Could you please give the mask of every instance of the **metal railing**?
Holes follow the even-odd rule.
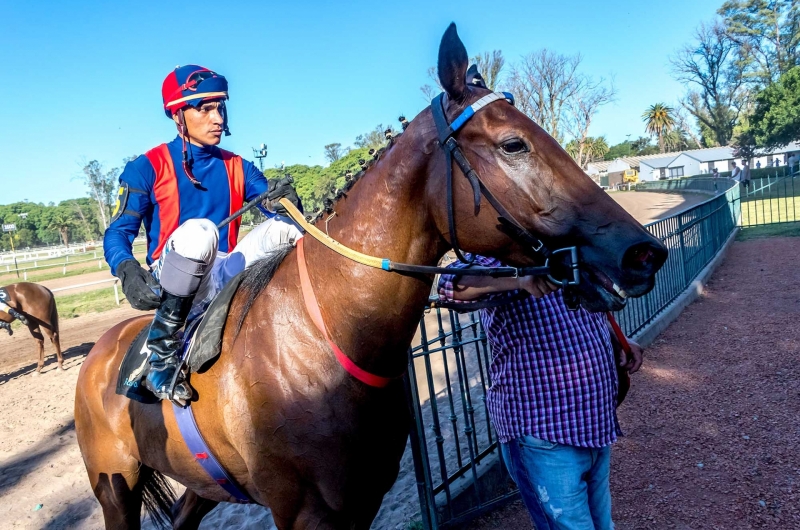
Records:
[[[436,307],[422,318],[416,343],[410,352],[409,374],[406,380],[412,417],[411,447],[420,499],[422,524],[427,529],[448,528],[475,517],[497,505],[517,496],[517,491],[503,467],[495,467],[493,480],[478,480],[487,458],[497,454],[498,444],[485,407],[486,394],[491,383],[489,374],[490,354],[485,333],[476,313],[460,314]],[[468,489],[469,501],[454,501],[455,497]]]
[[[800,178],[797,174],[792,175],[787,170],[784,174],[760,179],[753,179],[747,187],[741,186],[741,224],[743,228],[773,224],[780,224],[800,221]]]
[[[631,299],[623,310],[615,315],[626,335],[631,336],[640,331],[685,290],[702,270],[719,252],[739,222],[740,206],[740,191],[738,182],[727,178],[702,178],[678,179],[642,183],[637,186],[637,191],[657,191],[680,192],[691,191],[715,194],[706,201],[664,219],[647,224],[646,228],[666,245],[669,251],[667,262],[657,274],[654,290],[642,297]]]
[[[517,490],[503,466],[488,464],[498,452],[498,443],[486,412],[485,397],[491,384],[489,372],[491,357],[485,334],[477,314],[460,315],[437,307],[422,319],[417,337],[410,352],[409,374],[406,380],[412,419],[411,445],[419,495],[422,526],[427,530],[443,529],[456,526],[518,495]],[[670,251],[667,261],[657,275],[655,288],[646,296],[632,300],[616,317],[628,336],[632,335],[646,326],[689,286],[702,269],[717,255],[739,223],[739,183],[727,178],[701,178],[651,182],[636,187],[641,190],[676,192],[699,192],[711,195],[708,200],[669,217],[646,225],[647,229],[666,244]]]

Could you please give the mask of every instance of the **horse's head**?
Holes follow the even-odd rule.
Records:
[[[579,248],[581,280],[578,290],[584,307],[593,311],[618,310],[624,306],[626,297],[644,295],[654,286],[655,275],[667,258],[667,249],[591,180],[555,140],[529,118],[506,101],[496,101],[476,112],[455,134],[459,147],[482,182],[500,204],[525,229],[536,236],[551,250],[571,246]],[[531,245],[507,230],[499,230],[498,211],[484,198],[476,216],[472,187],[457,164],[453,164],[453,186],[455,227],[460,246],[467,251],[496,257],[511,265],[522,266],[540,262],[543,254],[534,252]],[[446,93],[443,99],[447,123],[453,122],[468,107],[491,92],[475,83],[467,82],[468,56],[454,25],[450,25],[443,38],[439,49],[438,69],[440,82]],[[428,192],[431,203],[437,205],[432,215],[442,236],[450,242],[447,210],[442,207],[446,193],[446,180],[437,178],[430,181]],[[434,163],[434,175],[445,175],[445,157],[437,156]]]

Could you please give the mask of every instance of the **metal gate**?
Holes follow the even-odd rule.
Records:
[[[406,379],[412,418],[411,446],[420,500],[422,524],[425,529],[444,529],[468,520],[518,495],[516,488],[500,462],[498,444],[485,407],[486,392],[491,383],[488,371],[490,355],[485,334],[477,313],[460,314],[436,307],[422,318],[416,344],[410,351],[409,375]]]

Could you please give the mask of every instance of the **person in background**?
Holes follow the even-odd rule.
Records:
[[[756,163],[756,168],[759,169],[761,168],[761,163],[759,159]]]
[[[617,363],[633,374],[642,364],[642,348],[632,341],[630,359],[623,352],[611,330],[605,313],[591,313],[581,308],[573,312],[566,307],[562,291],[538,277],[502,278],[459,276],[458,270],[471,266],[461,262],[449,265],[454,274],[443,274],[438,282],[439,299],[454,302],[497,300],[525,291],[532,296],[481,310],[481,320],[491,347],[492,359],[489,369],[492,383],[486,398],[487,410],[498,436],[504,460],[537,529],[613,529],[609,483],[611,446],[621,433],[616,414],[618,387]],[[474,265],[489,267],[503,266],[501,261],[476,255]]]

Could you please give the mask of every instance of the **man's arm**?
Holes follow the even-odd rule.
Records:
[[[626,370],[632,374],[639,370],[643,362],[643,353],[644,349],[636,342],[626,337],[626,339],[630,347],[630,354],[624,351],[620,342],[610,321],[606,321],[610,330],[610,335],[612,344],[619,366]]]
[[[104,256],[111,269],[112,274],[117,275],[117,269],[122,262],[135,259],[132,251],[133,241],[137,237],[143,218],[151,211],[153,206],[150,200],[150,192],[154,176],[148,181],[147,177],[142,175],[142,170],[152,169],[146,158],[141,157],[127,164],[119,179],[120,185],[117,197],[118,201],[111,222],[104,235]],[[138,160],[143,159],[146,165]]]
[[[458,273],[459,269],[465,269],[471,266],[460,262],[454,262],[447,267],[454,270],[452,274],[442,274],[439,279],[438,288],[440,300],[451,302],[465,302],[494,297],[501,294],[517,292],[523,290],[538,298],[546,295],[557,289],[543,278],[530,276],[515,278],[497,278],[478,276],[463,276]],[[474,265],[485,267],[498,267],[503,265],[499,260],[482,256],[476,256]]]

